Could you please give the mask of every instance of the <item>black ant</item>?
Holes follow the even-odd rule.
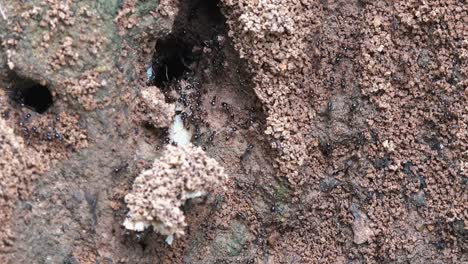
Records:
[[[333,150],[333,145],[329,142],[323,142],[321,145],[321,149],[322,153],[326,156],[330,156],[332,154]]]
[[[216,134],[215,130],[214,132],[212,132],[208,138],[209,143],[210,142],[213,142],[215,134]]]
[[[113,169],[113,173],[115,173],[116,174],[125,169],[128,168],[129,164],[126,162],[118,166]]]
[[[240,160],[242,161],[246,159],[251,153],[253,149],[255,146],[253,144],[249,144],[247,147],[247,148],[243,154],[241,155]]]

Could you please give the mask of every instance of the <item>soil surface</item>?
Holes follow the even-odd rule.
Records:
[[[468,5],[463,1],[434,1],[192,0],[84,0],[0,1],[0,169],[0,263],[451,263],[467,263],[468,172],[468,61]],[[140,232],[126,230],[122,224],[129,213],[123,197],[131,191],[134,179],[161,157],[166,145],[172,144],[168,128],[174,116],[180,117],[191,136],[191,141],[222,166],[229,178],[225,186],[202,198],[189,200],[183,207],[187,229],[168,246],[164,237],[150,229]],[[148,100],[143,91],[150,91],[155,97]]]

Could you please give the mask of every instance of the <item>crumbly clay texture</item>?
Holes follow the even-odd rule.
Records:
[[[223,183],[227,178],[223,168],[213,159],[208,157],[202,149],[191,145],[187,146],[176,146],[168,145],[161,158],[156,159],[151,169],[143,171],[135,180],[132,191],[126,195],[125,200],[130,211],[124,225],[128,230],[141,231],[152,225],[154,230],[161,234],[169,236],[180,236],[184,235],[184,229],[186,225],[184,214],[180,207],[189,199],[202,196],[221,187]]]
[[[175,112],[175,107],[173,104],[169,104],[164,101],[164,96],[157,87],[153,86],[141,88],[140,94],[134,106],[134,112],[137,114],[136,119],[149,124],[155,127],[169,127],[172,123]]]
[[[241,57],[246,58],[254,75],[255,91],[267,111],[267,128],[265,132],[270,139],[272,148],[277,152],[276,165],[281,176],[286,177],[294,191],[293,203],[297,202],[299,211],[289,224],[294,231],[286,232],[272,262],[287,263],[293,261],[280,252],[297,252],[301,262],[342,262],[360,259],[367,262],[399,262],[408,257],[452,262],[465,245],[453,235],[454,226],[466,225],[467,210],[466,199],[460,196],[466,188],[466,151],[468,144],[467,123],[467,54],[466,5],[459,1],[336,1],[288,0],[222,0],[231,36]],[[349,248],[347,236],[336,223],[344,223],[352,227],[355,244],[366,244],[361,248]],[[445,249],[443,255],[429,249],[438,244],[438,250]]]
[[[2,156],[0,160],[0,221],[2,224],[0,227],[0,251],[4,251],[10,248],[13,244],[14,235],[12,227],[13,225],[11,221],[12,215],[16,200],[22,198],[26,198],[29,194],[29,192],[32,182],[38,173],[46,169],[39,166],[39,159],[25,147],[22,139],[14,134],[13,129],[8,126],[4,119],[0,118],[0,152]]]

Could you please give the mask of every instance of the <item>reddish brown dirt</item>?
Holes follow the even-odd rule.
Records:
[[[410,263],[466,263],[468,204],[466,190],[468,175],[467,32],[468,11],[464,1],[295,1],[215,0],[174,1],[170,0],[151,12],[155,16],[169,17],[179,10],[172,32],[167,36],[160,36],[152,58],[153,43],[134,6],[140,1],[123,1],[115,23],[123,38],[145,29],[138,46],[133,42],[124,43],[117,66],[106,85],[95,75],[63,83],[75,89],[59,92],[53,107],[43,115],[34,116],[25,125],[66,134],[65,140],[47,141],[47,134],[29,139],[24,134],[24,116],[31,111],[11,99],[7,89],[0,91],[1,113],[9,113],[6,123],[0,122],[0,148],[11,152],[13,140],[22,137],[16,151],[29,150],[16,157],[21,163],[9,163],[13,155],[2,157],[1,167],[12,171],[51,163],[49,171],[40,175],[30,171],[18,179],[19,185],[11,184],[16,174],[2,175],[0,187],[9,186],[8,200],[0,200],[3,212],[0,216],[9,220],[7,235],[0,234],[9,249],[0,254],[12,263]],[[183,208],[188,225],[186,235],[169,246],[164,243],[164,237],[149,230],[141,233],[130,232],[121,227],[127,211],[123,198],[129,191],[136,176],[150,166],[168,141],[166,129],[147,122],[149,113],[138,96],[142,85],[158,86],[168,103],[182,102],[185,124],[196,129],[191,141],[223,166],[230,178],[225,189],[216,191],[206,198],[187,203]],[[157,79],[146,83],[146,69],[152,59]],[[160,44],[172,38],[178,41],[176,53]],[[178,65],[165,72],[165,57]],[[171,79],[177,67],[184,69]],[[25,156],[31,156],[31,165],[25,161]],[[67,11],[67,21],[74,18]],[[11,127],[3,130],[3,123]]]
[[[463,262],[466,249],[466,220],[467,212],[466,189],[467,108],[466,93],[466,26],[463,21],[467,14],[466,5],[459,1],[433,1],[424,4],[417,1],[290,1],[269,3],[226,0],[226,11],[236,45],[255,73],[256,91],[268,110],[267,131],[280,155],[276,158],[281,174],[288,178],[294,192],[292,214],[280,236],[285,240],[274,248],[273,263],[334,262]]]

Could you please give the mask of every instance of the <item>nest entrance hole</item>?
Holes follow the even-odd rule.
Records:
[[[42,114],[46,112],[53,104],[53,97],[52,93],[48,87],[30,79],[15,76],[13,80],[12,93],[12,99],[21,105],[31,109],[37,113]]]

